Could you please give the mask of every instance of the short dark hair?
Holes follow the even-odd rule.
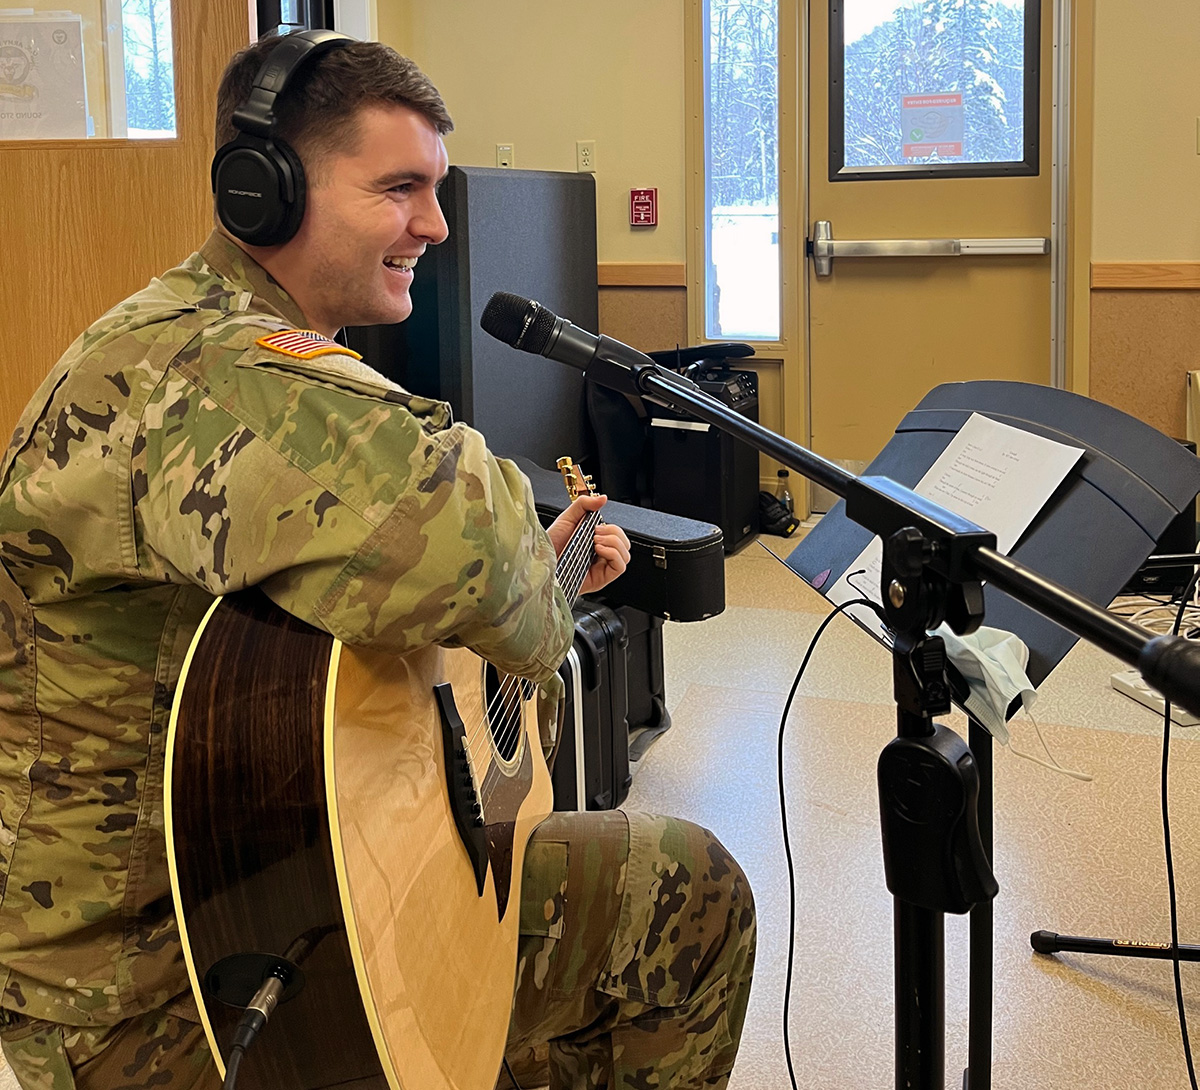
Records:
[[[380,42],[356,41],[336,48],[309,62],[293,77],[275,105],[276,133],[294,148],[309,173],[316,173],[323,158],[332,153],[353,148],[358,138],[356,119],[359,109],[370,104],[404,106],[427,118],[441,136],[453,130],[453,122],[437,89],[415,63]],[[218,89],[215,140],[217,149],[238,136],[232,121],[233,112],[248,99],[258,71],[280,38],[270,34],[237,53],[226,67]]]

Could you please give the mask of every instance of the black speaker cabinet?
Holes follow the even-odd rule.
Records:
[[[450,231],[446,242],[428,248],[416,267],[412,289],[413,313],[404,324],[348,330],[348,341],[371,365],[412,392],[450,402],[456,417],[483,432],[491,449],[505,456],[520,455],[549,470],[564,454],[585,462],[594,450],[584,399],[584,374],[579,370],[501,343],[479,328],[479,317],[494,291],[506,291],[535,300],[586,330],[598,330],[595,180],[591,174],[451,166],[438,195]]]
[[[715,524],[723,531],[725,552],[731,552],[759,529],[759,456],[753,448],[706,424],[653,406],[650,426],[653,472],[652,506],[657,510]],[[756,422],[759,416],[755,372],[725,370],[712,368],[695,377],[701,388]]]

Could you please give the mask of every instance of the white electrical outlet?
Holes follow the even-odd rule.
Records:
[[[496,166],[502,168],[513,168],[515,164],[514,144],[496,144]]]
[[[576,145],[577,151],[577,172],[596,172],[596,142],[592,140],[579,140]]]

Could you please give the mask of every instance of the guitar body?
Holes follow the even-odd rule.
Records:
[[[282,612],[257,590],[221,598],[197,633],[180,682],[169,739],[165,790],[168,849],[176,911],[191,978],[214,1056],[224,1058],[243,1006],[262,980],[263,967],[291,952],[297,967],[283,1001],[241,1063],[238,1088],[368,1087],[395,1090],[490,1090],[498,1074],[511,1008],[518,934],[519,882],[528,834],[552,809],[552,792],[538,737],[532,686],[510,680],[497,694],[485,663],[470,651],[431,647],[399,659],[350,647]],[[485,715],[489,700],[506,714]]]

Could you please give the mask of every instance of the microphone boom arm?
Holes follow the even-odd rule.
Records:
[[[929,567],[953,582],[987,580],[1030,608],[1134,667],[1169,700],[1200,716],[1200,645],[1179,636],[1158,636],[1128,621],[1112,616],[1103,608],[1015,560],[996,551],[994,542],[955,540],[966,528],[953,528],[928,519],[930,501],[885,478],[856,477],[830,461],[743,416],[683,378],[611,338],[600,337],[602,348],[588,347],[587,375],[595,382],[619,392],[641,396],[714,425],[846,500],[848,517],[886,540],[901,527],[916,526],[930,543]],[[970,527],[969,536],[982,528]],[[890,606],[885,588],[885,609]],[[939,507],[940,514],[955,518]],[[611,346],[626,349],[620,354]]]

